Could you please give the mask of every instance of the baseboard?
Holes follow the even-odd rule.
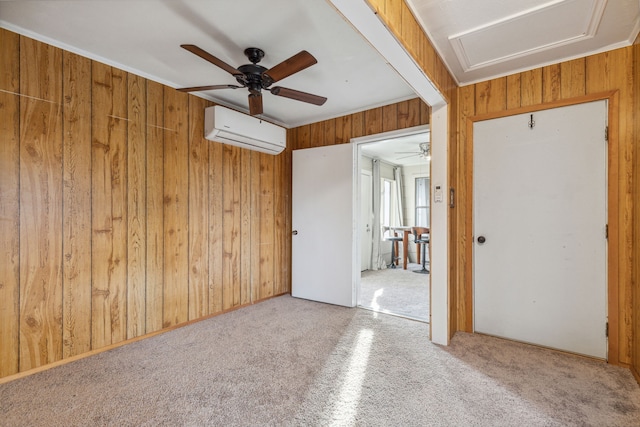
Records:
[[[287,292],[275,295],[235,307],[216,313],[182,323],[130,339],[113,344],[78,355],[56,361],[49,364],[38,367],[0,378],[0,384],[4,384],[22,378],[57,367],[101,353],[146,339],[177,329],[227,313],[269,300],[283,295],[290,294],[290,292]]]
[[[632,366],[630,368],[632,373],[634,376],[639,385],[640,385],[640,372],[638,369],[638,367]]]

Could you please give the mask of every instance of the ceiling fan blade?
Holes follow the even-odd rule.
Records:
[[[323,105],[327,100],[327,98],[311,94],[304,92],[286,88],[282,87],[274,87],[270,89],[271,93],[277,96],[287,97],[288,98],[316,105]]]
[[[178,91],[185,92],[203,91],[207,90],[224,89],[233,89],[242,88],[242,86],[234,85],[226,84],[228,85],[218,85],[200,86],[196,87],[180,88],[177,89]]]
[[[267,76],[272,82],[276,82],[317,63],[317,60],[311,54],[304,50],[267,70],[262,74]]]
[[[248,97],[250,114],[251,116],[258,115],[263,113],[263,110],[262,95],[258,93],[258,94],[251,93]]]
[[[180,46],[194,54],[226,71],[234,76],[238,75],[242,76],[243,75],[240,71],[216,57],[207,52],[200,48],[194,45],[188,44],[184,44]]]

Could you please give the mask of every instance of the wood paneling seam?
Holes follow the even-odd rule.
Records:
[[[42,98],[27,95],[16,92],[0,89],[0,92],[7,93],[7,94],[16,95],[20,97],[24,97],[25,98],[48,103],[60,106],[63,106],[63,104],[59,102],[49,100]]]

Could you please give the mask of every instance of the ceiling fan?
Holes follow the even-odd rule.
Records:
[[[328,98],[296,90],[278,86],[271,87],[272,84],[309,67],[318,62],[311,54],[304,50],[295,55],[268,69],[258,64],[264,56],[264,51],[258,48],[251,47],[244,50],[244,53],[252,64],[246,64],[235,68],[200,48],[190,44],[185,44],[181,47],[224,70],[234,76],[239,85],[227,84],[180,88],[176,90],[187,92],[221,89],[232,89],[245,88],[249,89],[248,102],[251,116],[263,113],[262,90],[268,90],[274,95],[288,98],[316,105],[323,105]]]
[[[419,151],[400,152],[396,152],[396,154],[410,154],[407,156],[401,157],[398,159],[403,159],[415,156],[419,156],[427,160],[430,160],[431,156],[430,155],[430,146],[428,142],[423,142],[418,145]]]

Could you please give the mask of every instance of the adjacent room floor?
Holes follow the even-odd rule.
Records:
[[[415,273],[422,270],[422,264],[409,263],[406,271],[402,268],[377,270],[367,270],[362,272],[358,305],[361,307],[384,313],[397,315],[427,322],[429,318],[429,279],[429,274]]]

